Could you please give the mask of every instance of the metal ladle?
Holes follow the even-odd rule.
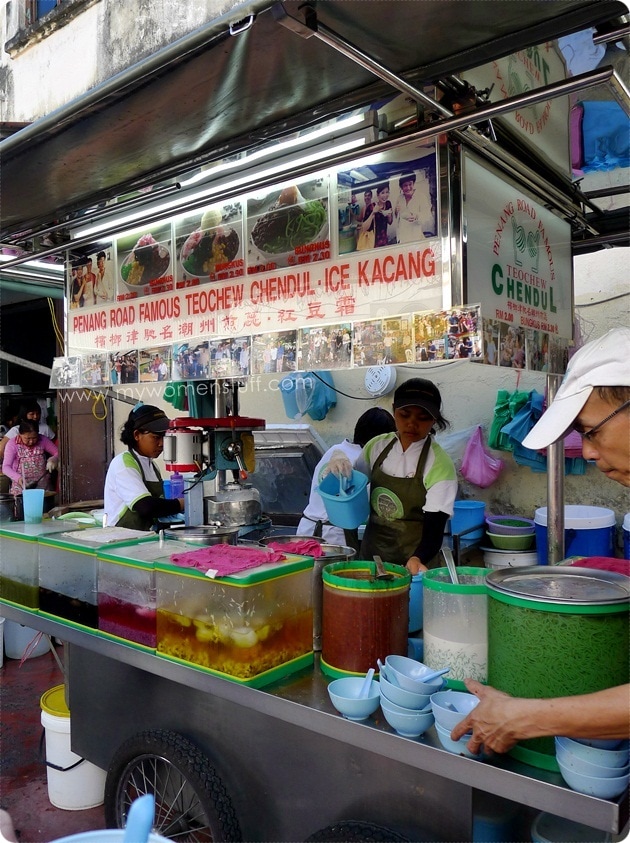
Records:
[[[451,550],[448,548],[443,547],[441,550],[444,559],[452,582],[454,584],[459,584],[459,579],[457,573],[455,564]]]
[[[382,559],[379,555],[374,555],[373,558],[375,562],[376,568],[376,580],[385,580],[389,581],[394,579],[394,574],[387,572],[384,567]]]

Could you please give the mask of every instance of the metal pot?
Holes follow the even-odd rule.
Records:
[[[325,544],[325,540],[323,538],[310,535],[300,535],[290,534],[286,535],[270,535],[260,540],[262,544],[267,545],[271,542],[286,543],[311,540],[318,542],[321,544]]]
[[[204,521],[209,522],[217,522],[226,527],[250,525],[255,523],[262,517],[262,510],[259,491],[250,486],[243,486],[237,483],[228,484],[215,494],[204,498]]]
[[[14,497],[9,494],[0,494],[0,521],[11,521],[14,517]]]
[[[171,529],[173,537],[179,540],[203,545],[230,544],[235,545],[238,537],[238,528],[221,527],[205,525],[191,527],[179,527]]]

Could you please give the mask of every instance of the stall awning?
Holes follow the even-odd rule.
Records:
[[[234,7],[231,12],[108,80],[66,106],[10,136],[0,144],[2,176],[1,239],[4,243],[54,224],[71,215],[132,190],[172,178],[191,167],[389,96],[394,90],[367,69],[316,38],[305,38],[280,23],[270,0],[257,0]],[[386,0],[318,0],[313,5],[320,22],[417,87],[546,40],[590,26],[604,24],[625,13],[625,4],[616,0]],[[302,0],[286,0],[282,5],[291,19],[304,20]]]

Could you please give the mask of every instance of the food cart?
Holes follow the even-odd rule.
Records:
[[[161,167],[145,158],[145,172],[127,173],[125,185],[149,185],[155,190],[86,214],[73,210],[95,197],[89,155],[68,196],[66,223],[50,223],[39,183],[39,213],[30,212],[22,165],[36,126],[5,141],[6,191],[16,191],[5,232],[22,238],[27,219],[35,235],[62,228],[72,244],[68,254],[66,355],[54,362],[53,385],[61,390],[85,387],[95,367],[110,388],[154,382],[168,358],[173,382],[186,381],[190,415],[175,425],[176,432],[212,431],[188,462],[173,451],[170,465],[194,470],[202,456],[207,484],[224,472],[245,472],[242,435],[263,427],[257,418],[238,423],[238,400],[204,402],[196,386],[302,369],[310,349],[308,325],[338,326],[342,336],[350,324],[358,368],[397,361],[422,366],[421,344],[413,341],[415,331],[444,309],[479,307],[493,337],[531,330],[532,349],[551,339],[544,364],[557,373],[572,334],[571,254],[620,235],[600,225],[600,210],[569,179],[569,119],[576,94],[602,86],[627,105],[627,92],[610,65],[568,75],[555,39],[624,15],[620,2],[504,3],[494,30],[475,43],[474,28],[494,16],[496,4],[466,4],[468,28],[458,18],[463,4],[413,4],[412,19],[391,20],[397,33],[423,31],[434,44],[457,33],[462,43],[420,67],[409,38],[388,37],[384,55],[396,72],[352,43],[349,32],[364,28],[375,56],[387,5],[323,1],[312,7],[295,3],[253,4],[239,25],[224,20],[183,47],[170,77],[194,91],[208,54],[215,60],[229,23],[229,55],[240,37],[249,39],[252,61],[279,45],[286,57],[303,57],[296,71],[301,95],[286,115],[278,105],[288,95],[258,90],[254,79],[247,89],[281,132],[251,141],[257,110],[240,117],[235,135],[233,107],[218,118],[213,145]],[[431,731],[418,741],[400,737],[376,717],[366,726],[341,719],[330,704],[318,662],[263,688],[250,687],[50,617],[7,604],[2,614],[65,640],[73,750],[108,772],[105,811],[110,824],[123,825],[131,794],[139,795],[157,769],[173,774],[159,797],[181,825],[158,827],[174,839],[278,840],[335,839],[473,840],[485,798],[520,808],[516,838],[526,840],[532,812],[545,811],[617,834],[628,826],[628,796],[611,802],[575,793],[558,776],[505,758],[482,762],[446,753]],[[392,229],[364,255],[359,247],[358,193],[376,192],[385,180],[395,187],[410,173],[425,200],[421,234],[410,243]],[[107,144],[130,159],[154,119],[153,147],[163,138],[166,89],[159,103],[145,69],[140,86],[112,99]],[[72,145],[92,143],[97,124],[80,118],[108,101],[98,90],[55,127],[41,125],[39,165],[53,171]],[[103,304],[80,304],[81,279],[102,254],[115,279]],[[129,104],[136,107],[145,130],[121,142],[126,123],[113,115]],[[207,521],[201,497],[187,507],[192,527]],[[396,321],[391,337],[374,342],[373,322]],[[436,338],[444,359],[451,351],[449,336],[427,336],[427,352]],[[102,178],[102,197],[108,200],[123,186]],[[305,126],[317,118],[326,134],[303,137]],[[288,235],[293,215],[306,235],[295,243]],[[387,137],[381,128],[382,98],[390,106]],[[198,116],[179,132],[203,135]],[[58,196],[50,195],[50,213],[60,217]],[[326,65],[325,83],[307,67]],[[430,14],[443,24],[439,39],[431,25]],[[41,258],[61,251],[55,246],[38,250]],[[557,475],[550,507],[561,497]],[[331,121],[321,121],[327,95]],[[319,363],[315,342],[308,369]],[[291,369],[277,362],[294,354]],[[400,334],[402,360],[393,357]],[[280,151],[277,135],[292,142]]]
[[[3,615],[66,640],[73,750],[108,772],[105,809],[108,824],[118,825],[130,793],[138,795],[163,763],[183,786],[185,798],[178,802],[167,786],[157,797],[170,805],[171,817],[157,816],[161,833],[186,834],[188,840],[308,840],[376,840],[474,841],[475,822],[485,815],[499,824],[511,816],[510,839],[527,841],[532,817],[540,810],[616,834],[624,831],[628,822],[628,795],[611,802],[574,792],[564,784],[559,774],[539,770],[506,757],[485,762],[452,755],[441,748],[432,729],[420,739],[401,738],[380,718],[370,718],[369,725],[350,722],[335,712],[326,693],[327,681],[317,666],[262,690],[247,687],[103,638],[3,604]],[[332,828],[344,822],[346,831]]]

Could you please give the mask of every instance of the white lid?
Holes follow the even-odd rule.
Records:
[[[630,512],[624,516],[623,523],[623,529],[627,531],[630,531]]]
[[[588,529],[609,527],[615,525],[615,515],[614,511],[606,508],[591,506],[575,505],[568,505],[564,507],[565,521],[565,529]],[[542,526],[547,526],[547,507],[543,507],[535,510],[535,523]]]

